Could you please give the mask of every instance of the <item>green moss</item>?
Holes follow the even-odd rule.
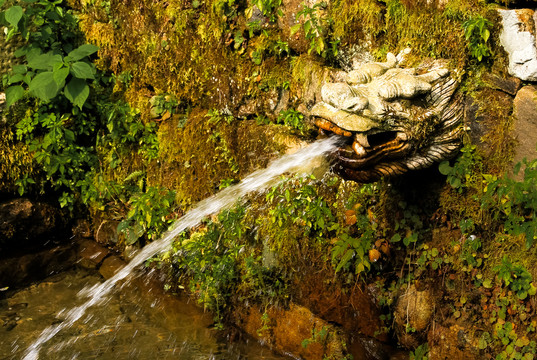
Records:
[[[179,116],[175,116],[171,119],[162,123],[158,132],[160,147],[159,162],[153,162],[148,173],[150,184],[158,184],[177,191],[177,199],[179,203],[188,206],[214,193],[218,188],[222,180],[229,179],[239,180],[254,170],[265,166],[271,158],[284,148],[283,144],[279,144],[274,140],[286,130],[274,125],[258,126],[253,120],[241,121],[228,116],[229,124],[225,120],[217,121],[211,116],[207,116],[207,112],[194,110],[190,115],[183,127],[177,125],[181,123]]]
[[[34,162],[33,154],[26,143],[17,140],[15,132],[15,125],[20,118],[24,117],[26,104],[20,104],[0,113],[0,162],[2,165],[0,168],[0,192],[16,193],[18,189],[17,180],[27,177],[36,179],[40,177],[40,173]]]
[[[483,3],[473,0],[464,0],[450,1],[443,7],[433,2],[429,5],[425,2],[419,2],[400,0],[388,0],[380,2],[369,0],[352,1],[348,0],[339,0],[330,7],[330,15],[334,20],[334,35],[341,38],[343,46],[362,45],[367,44],[375,56],[380,59],[384,58],[387,51],[397,52],[409,47],[414,51],[406,58],[409,65],[413,65],[420,62],[426,57],[449,59],[455,68],[462,72],[468,61],[468,53],[462,29],[462,22],[472,14],[477,13],[485,13],[488,9]]]

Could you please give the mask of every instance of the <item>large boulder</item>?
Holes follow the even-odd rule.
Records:
[[[400,296],[396,304],[394,316],[395,329],[401,345],[408,348],[414,348],[423,343],[427,330],[431,324],[435,303],[432,293],[426,289],[420,291],[415,285],[410,285],[408,289]]]
[[[516,163],[520,161],[524,158],[531,160],[537,158],[537,139],[535,135],[537,132],[537,86],[530,85],[522,88],[517,94],[514,101],[514,115],[515,119],[514,128],[514,135],[518,143],[516,150],[514,161]]]
[[[39,249],[51,242],[51,240],[56,238],[64,224],[57,209],[45,203],[37,202],[33,202],[25,198],[19,198],[0,203],[0,251],[5,255],[7,250],[35,249]]]
[[[537,81],[537,53],[535,33],[534,11],[529,9],[519,9],[515,10],[498,10],[502,20],[502,24],[503,28],[500,35],[500,40],[502,45],[508,54],[509,60],[509,73],[514,76],[526,81]]]

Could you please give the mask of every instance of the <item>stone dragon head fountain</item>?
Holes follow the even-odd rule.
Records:
[[[408,49],[396,56],[389,52],[386,62],[376,62],[364,63],[339,77],[341,81],[325,83],[321,90],[322,101],[315,104],[311,110],[311,114],[317,127],[324,133],[333,133],[345,138],[345,146],[339,148],[336,154],[335,171],[344,178],[361,182],[375,181],[384,176],[393,176],[428,167],[434,163],[454,156],[460,147],[463,130],[463,108],[461,99],[455,93],[458,83],[447,68],[446,62],[441,60],[429,61],[415,68],[403,68],[399,67]]]

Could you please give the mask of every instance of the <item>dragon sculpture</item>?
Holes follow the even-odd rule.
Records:
[[[389,52],[386,62],[363,63],[347,73],[342,71],[341,82],[333,82],[324,84],[321,90],[322,101],[315,104],[311,111],[315,124],[322,133],[333,133],[345,138],[345,145],[336,152],[335,171],[344,178],[361,182],[373,182],[384,176],[393,176],[402,174],[410,170],[422,169],[436,162],[453,157],[460,147],[463,130],[463,108],[461,99],[455,93],[458,83],[447,68],[444,60],[429,61],[416,68],[403,68],[399,67],[408,49],[397,56]]]

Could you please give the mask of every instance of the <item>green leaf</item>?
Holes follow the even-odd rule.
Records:
[[[59,88],[63,88],[65,85],[65,81],[67,77],[69,74],[69,69],[66,67],[61,67],[53,70],[53,76],[54,80]]]
[[[94,66],[89,64],[85,62],[76,62],[72,64],[71,69],[71,73],[76,77],[80,79],[94,79],[95,70]]]
[[[335,271],[336,273],[350,261],[354,254],[354,250],[350,249],[348,249],[343,256]]]
[[[5,20],[14,27],[17,27],[18,23],[22,17],[23,15],[23,10],[21,6],[13,6],[11,7],[5,11],[4,16],[5,16]]]
[[[99,47],[89,44],[84,44],[69,53],[66,58],[66,61],[77,61],[98,51]]]
[[[450,166],[448,161],[444,161],[440,163],[438,169],[439,167],[439,172],[443,175],[447,175],[451,173],[453,168]]]
[[[9,107],[20,99],[21,99],[24,94],[24,90],[21,85],[17,85],[15,86],[11,86],[7,88],[5,92],[6,98],[6,106]]]
[[[48,71],[37,74],[30,83],[29,88],[30,93],[34,96],[44,101],[49,101],[57,95],[59,89],[54,79],[52,71]]]
[[[22,81],[24,78],[23,74],[15,74],[11,76],[9,76],[8,83],[9,84],[17,83]]]
[[[481,36],[485,43],[487,42],[490,36],[490,31],[488,29],[484,28],[481,32]]]
[[[64,94],[68,99],[70,101],[81,109],[86,101],[89,95],[89,86],[87,85],[85,80],[77,78],[72,78],[67,85],[64,90]]]
[[[401,235],[396,233],[396,234],[393,235],[390,241],[390,242],[395,243],[400,241],[401,239]]]
[[[55,64],[63,62],[62,56],[57,54],[55,55],[50,52],[46,53],[37,55],[28,56],[28,67],[38,70],[51,70]]]
[[[15,74],[25,74],[27,71],[27,67],[23,65],[14,65],[12,69],[12,73]]]

